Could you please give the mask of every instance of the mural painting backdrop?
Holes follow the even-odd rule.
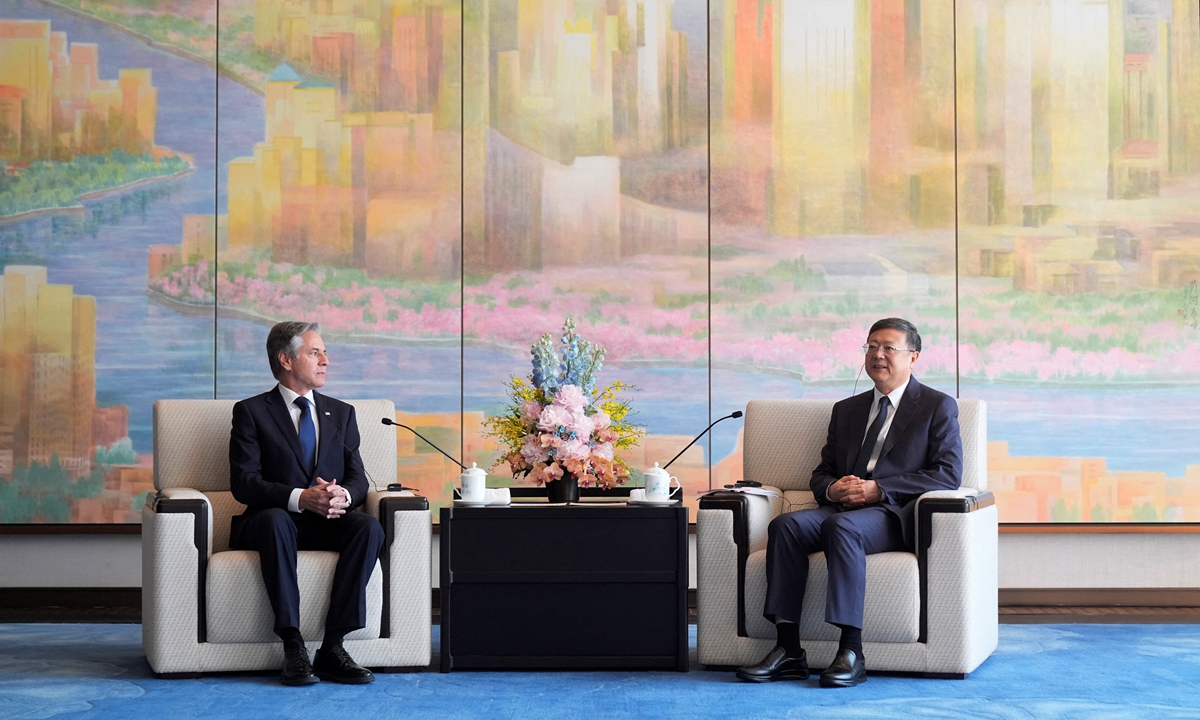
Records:
[[[269,323],[285,317],[318,321],[332,360],[326,391],[342,398],[383,397],[396,401],[397,421],[410,425],[453,454],[460,454],[461,104],[461,10],[458,1],[276,2],[221,2],[220,66],[242,84],[231,94],[222,93],[220,112],[221,247],[215,288],[220,319],[217,346],[217,395],[240,398],[271,388],[262,348]],[[447,495],[455,475],[433,449],[401,431],[399,480],[437,499]]]
[[[493,442],[480,440],[482,419],[499,410],[506,379],[530,374],[529,345],[545,332],[559,337],[565,316],[574,317],[582,336],[608,349],[598,389],[619,381],[639,388],[628,396],[648,434],[639,446],[622,454],[637,473],[656,462],[666,465],[708,422],[707,144],[705,3],[701,0],[467,0],[464,166],[464,400],[469,458],[490,466],[498,456]],[[671,467],[691,501],[709,486],[706,448],[699,443]]]
[[[860,345],[871,320],[888,314],[909,317],[922,329],[926,346],[916,370],[924,382],[989,402],[989,479],[1004,522],[1200,521],[1200,457],[1195,450],[1195,367],[1200,269],[1200,115],[1200,29],[1196,2],[1145,0],[1027,2],[1023,0],[885,2],[830,0],[800,3],[731,0],[715,4],[710,24],[714,45],[723,45],[713,72],[713,357],[799,378],[793,396],[846,397],[861,359]],[[740,308],[719,298],[724,289],[761,297],[758,305],[723,322],[723,310]],[[715,467],[714,483],[738,477],[741,456],[736,452]],[[744,401],[740,388],[727,399],[714,381],[714,404],[723,412]]]
[[[863,346],[869,326],[880,317],[899,316],[912,320],[922,331],[924,348],[914,371],[924,383],[955,393],[955,273],[953,11],[950,0],[911,1],[825,0],[797,3],[766,0],[733,0],[711,3],[713,156],[712,215],[714,409],[724,415],[754,397],[842,398],[871,386],[862,372]],[[740,436],[736,425],[718,432],[714,485],[741,478]],[[721,379],[721,368],[745,369],[775,379],[764,389]]]
[[[959,4],[956,51],[958,74],[959,359],[962,395],[989,401],[989,484],[996,493],[1001,522],[1200,521],[1200,454],[1194,441],[1200,422],[1196,413],[1200,314],[1200,6],[1193,0],[1058,0],[1048,3],[991,0]]]
[[[119,27],[72,12],[72,5],[13,0],[0,5],[0,170],[0,314],[3,318],[0,393],[0,522],[137,523],[146,492],[152,489],[150,409],[156,397],[212,397],[213,307],[200,288],[211,284],[212,232],[204,217],[213,213],[213,137],[215,78],[210,67],[134,40]],[[192,282],[170,284],[177,296],[190,298],[189,312],[179,313],[147,296],[147,281],[195,258]],[[195,28],[194,40],[212,50],[214,7],[185,7],[176,22]]]
[[[1200,522],[1200,455],[1195,452],[1200,286],[1200,7],[1192,0],[234,0],[9,0],[0,9],[0,523],[133,523],[152,479],[150,412],[157,397],[244,397],[272,386],[262,349],[269,324],[288,317],[319,321],[332,358],[329,393],[394,399],[398,418],[454,455],[490,468],[498,453],[482,422],[502,406],[506,378],[529,373],[529,344],[573,316],[583,336],[609,349],[600,381],[638,385],[632,400],[649,435],[627,458],[637,470],[669,459],[709,422],[757,397],[841,398],[866,388],[861,347],[871,321],[896,314],[916,321],[926,343],[915,370],[923,383],[989,403],[989,479],[1005,522]],[[741,478],[740,424],[727,421],[672,465],[693,508],[699,492]],[[444,505],[458,469],[427,444],[400,430],[398,479]],[[512,482],[500,466],[492,484]]]

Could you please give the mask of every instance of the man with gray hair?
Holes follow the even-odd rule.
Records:
[[[248,507],[244,513],[232,520],[230,547],[259,552],[262,575],[275,617],[274,630],[284,643],[285,660],[281,678],[284,685],[307,685],[323,679],[354,684],[373,682],[373,673],[355,663],[342,646],[344,636],[366,625],[366,587],[382,548],[385,534],[377,520],[368,514],[350,511],[365,501],[369,488],[359,450],[360,439],[353,406],[316,392],[324,383],[329,360],[316,323],[280,322],[270,329],[266,345],[269,363],[278,384],[269,391],[234,405],[230,445],[231,487],[234,498]],[[297,550],[322,550],[339,552],[321,646],[311,664],[300,629]]]

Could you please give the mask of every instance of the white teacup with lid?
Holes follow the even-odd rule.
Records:
[[[459,477],[460,483],[460,497],[462,501],[469,503],[486,503],[486,470],[478,468],[476,463],[472,463],[472,467],[465,469]]]
[[[669,474],[667,470],[659,468],[657,461],[652,468],[648,469],[644,472],[645,484],[645,491],[644,500],[651,502],[671,502],[672,481],[675,483],[674,487],[681,487],[678,478]]]

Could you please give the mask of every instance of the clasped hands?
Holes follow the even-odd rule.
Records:
[[[853,475],[846,475],[830,485],[827,491],[827,496],[829,500],[846,508],[859,508],[874,503],[880,502],[883,498],[883,492],[874,480],[865,480]]]
[[[298,503],[301,510],[307,510],[328,519],[334,519],[344,514],[349,507],[350,501],[348,491],[343,487],[337,484],[337,479],[327,482],[318,476],[315,485],[302,491]]]

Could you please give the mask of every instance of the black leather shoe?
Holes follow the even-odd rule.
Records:
[[[313,666],[310,664],[306,649],[302,645],[294,647],[285,647],[285,661],[281,676],[281,683],[287,686],[301,686],[313,684],[319,682],[318,676],[314,675]]]
[[[735,674],[738,679],[751,682],[771,682],[781,680],[803,680],[809,678],[809,673],[805,650],[801,650],[799,655],[795,657],[789,657],[782,647],[777,646],[768,653],[764,659],[757,664],[739,668]]]
[[[843,688],[856,686],[867,681],[864,658],[861,653],[847,649],[840,649],[831,665],[820,675],[820,686],[828,688]]]
[[[316,653],[313,666],[317,676],[322,679],[347,684],[363,684],[372,682],[376,679],[371,671],[355,663],[342,646],[338,645],[330,649],[321,648]]]

